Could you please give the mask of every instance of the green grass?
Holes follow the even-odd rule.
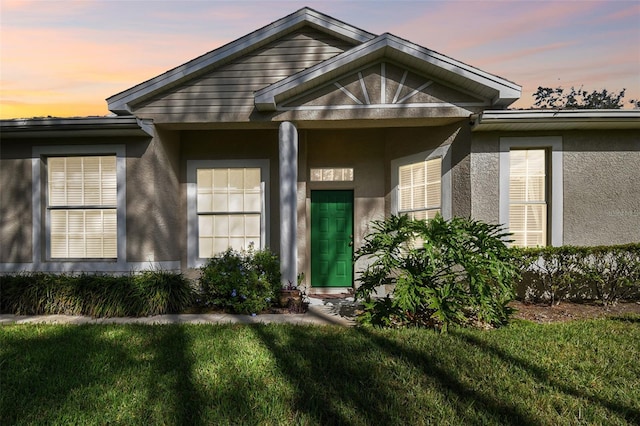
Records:
[[[154,325],[15,325],[0,327],[0,424],[347,424],[351,425],[490,424],[640,424],[640,316],[545,325],[519,322],[495,331],[454,330],[444,336],[422,329],[378,330],[277,325]]]

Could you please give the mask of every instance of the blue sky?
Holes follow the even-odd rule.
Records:
[[[532,105],[532,94],[539,86],[558,87],[584,86],[587,90],[627,90],[625,100],[640,98],[640,0],[575,0],[553,1],[546,0],[350,1],[240,1],[96,0],[74,1],[38,0],[32,1],[0,0],[0,117],[65,116],[103,115],[108,113],[104,99],[246,34],[306,6],[373,33],[391,33],[522,85],[522,98],[511,107],[523,109]]]

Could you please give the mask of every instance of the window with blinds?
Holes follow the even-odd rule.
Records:
[[[247,249],[251,243],[257,248],[261,247],[262,199],[261,168],[213,168],[211,169],[197,169],[196,177],[197,195],[198,233],[198,257],[203,258],[209,258],[230,248],[237,250]]]
[[[51,157],[47,159],[48,181],[48,200],[50,251],[50,258],[117,258],[117,197],[116,156],[78,156],[76,157]]]
[[[401,166],[399,168],[398,201],[398,215],[408,214],[412,219],[424,220],[433,218],[437,214],[441,212],[441,194],[442,190],[441,179],[441,158],[437,158]]]
[[[543,246],[547,244],[547,188],[546,165],[546,151],[541,149],[510,150],[509,205],[509,229],[513,234],[514,245],[525,247]]]

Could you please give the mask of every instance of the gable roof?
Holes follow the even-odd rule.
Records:
[[[276,39],[305,26],[310,26],[349,42],[355,45],[374,39],[375,35],[340,21],[309,8],[305,7],[264,27],[153,78],[117,94],[107,98],[108,109],[117,114],[131,114],[131,106],[169,88],[206,73],[214,68],[229,62]]]
[[[482,98],[488,99],[491,106],[506,107],[520,98],[521,87],[514,83],[448,57],[388,33],[385,33],[334,57],[255,92],[255,106],[260,111],[276,111],[278,102],[295,96],[332,80],[347,72],[384,58],[406,66],[449,83]]]

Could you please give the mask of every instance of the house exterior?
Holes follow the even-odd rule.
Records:
[[[112,116],[59,119],[2,120],[0,139],[0,272],[35,271],[83,271],[117,273],[158,267],[192,273],[208,258],[228,248],[268,247],[280,255],[284,282],[295,282],[301,272],[312,291],[341,291],[352,286],[363,263],[352,264],[353,251],[362,244],[373,220],[400,213],[419,218],[463,216],[506,225],[519,245],[601,245],[640,242],[640,110],[507,110],[522,95],[519,85],[390,34],[374,35],[306,7],[265,27],[107,99]]]

